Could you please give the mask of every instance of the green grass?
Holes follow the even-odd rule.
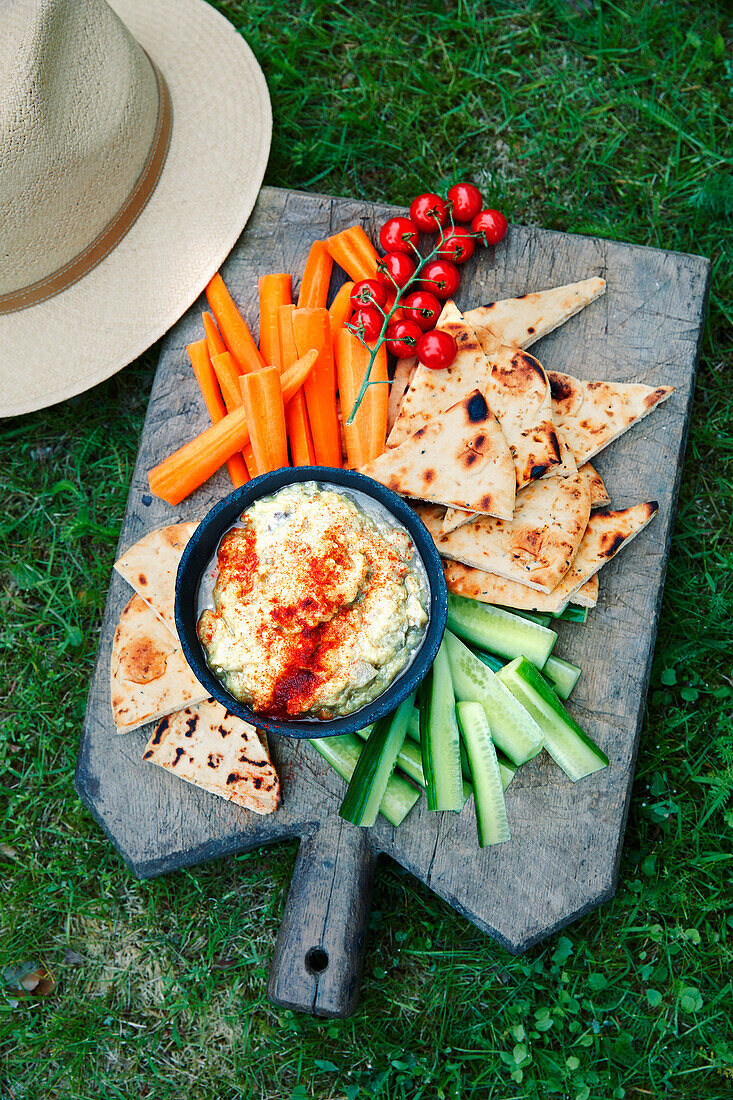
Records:
[[[643,1],[571,5],[550,0],[495,6],[435,2],[220,4],[249,40],[268,75],[276,121],[267,183],[400,203],[422,188],[465,174],[518,221],[706,254],[714,260],[711,304],[656,655],[617,896],[611,903],[520,958],[513,959],[398,868],[384,864],[378,871],[360,1009],[348,1022],[319,1021],[274,1008],[265,997],[267,967],[295,854],[290,844],[154,881],[136,882],[78,801],[72,787],[74,761],[106,589],[155,362],[155,351],[83,397],[3,425],[0,534],[3,788],[0,966],[44,960],[60,983],[45,1001],[15,1003],[6,989],[0,997],[2,1099],[228,1098],[496,1098],[725,1097],[733,1085],[731,1018],[731,870],[733,746],[733,405],[731,370],[733,180],[731,176],[731,27],[720,4]]]

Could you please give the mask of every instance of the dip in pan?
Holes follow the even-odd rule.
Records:
[[[380,696],[396,676],[410,664],[424,637],[428,622],[429,591],[425,569],[408,532],[385,507],[355,491],[345,493],[314,482],[300,482],[257,500],[244,511],[238,524],[223,535],[215,558],[201,581],[197,634],[211,668],[229,692],[257,713],[270,717],[326,719],[348,715]]]

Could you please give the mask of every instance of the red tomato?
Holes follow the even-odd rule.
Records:
[[[415,248],[418,244],[419,234],[418,228],[409,218],[398,216],[390,219],[381,227],[379,237],[382,248],[387,252],[402,252],[411,256],[415,255]]]
[[[418,290],[406,296],[403,303],[403,308],[405,317],[417,323],[423,331],[428,331],[434,327],[439,317],[442,308],[439,300],[433,293],[423,290]]]
[[[448,207],[445,200],[435,193],[424,193],[415,198],[409,208],[410,219],[422,233],[436,233],[440,227],[444,226],[448,219]]]
[[[361,306],[374,305],[384,308],[387,301],[387,287],[381,282],[376,279],[366,279],[355,283],[350,295],[350,300],[353,308],[358,310]]]
[[[455,358],[457,353],[456,341],[450,333],[439,330],[434,330],[422,334],[417,344],[417,356],[421,364],[431,369],[442,369],[451,365]]]
[[[455,293],[460,283],[460,274],[457,267],[449,261],[444,259],[435,259],[428,262],[423,268],[420,274],[419,285],[421,289],[431,293],[440,299],[447,299]]]
[[[478,239],[485,245],[495,245],[505,237],[508,227],[508,222],[502,213],[496,210],[487,209],[479,212],[473,219],[471,223],[471,231],[480,235]]]
[[[456,221],[470,223],[475,216],[481,211],[483,202],[481,194],[477,187],[469,183],[459,183],[452,186],[447,193],[447,197],[452,206],[453,217]]]
[[[422,330],[416,322],[409,320],[400,320],[389,324],[386,332],[387,346],[388,351],[399,359],[409,358],[416,354],[416,346],[422,335]]]
[[[440,249],[438,255],[443,258],[451,260],[454,264],[463,264],[472,256],[475,248],[475,242],[470,229],[462,225],[457,225],[452,228],[447,228],[443,230],[439,239]]]
[[[384,317],[380,310],[373,306],[362,306],[352,314],[350,324],[355,327],[359,334],[368,341],[372,340],[378,337],[381,331],[384,320]]]
[[[388,289],[394,290],[395,285],[399,288],[404,287],[414,274],[416,269],[416,262],[403,252],[388,252],[378,261],[377,270],[377,279],[386,285]]]

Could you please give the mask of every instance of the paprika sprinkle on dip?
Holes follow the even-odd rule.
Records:
[[[331,718],[353,713],[380,695],[413,658],[427,629],[428,592],[423,568],[409,533],[387,514],[372,508],[369,514],[350,496],[311,482],[288,486],[248,507],[239,524],[226,533],[218,548],[211,607],[202,610],[197,631],[211,668],[230,693],[255,711],[274,718]]]

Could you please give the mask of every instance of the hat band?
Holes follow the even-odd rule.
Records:
[[[55,272],[21,289],[0,295],[0,315],[6,315],[46,301],[80,280],[104,260],[130,230],[147,204],[159,180],[168,152],[172,126],[172,105],[166,81],[152,59],[148,58],[156,78],[158,90],[158,117],[152,143],[141,173],[132,191],[121,208],[108,224],[84,250]]]

